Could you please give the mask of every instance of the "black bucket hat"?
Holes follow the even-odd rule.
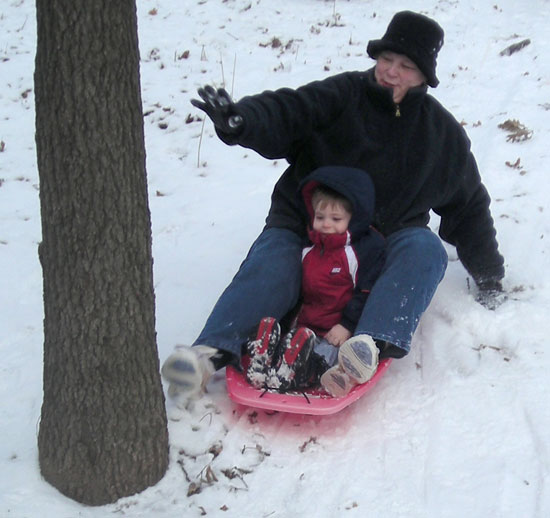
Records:
[[[409,11],[403,11],[395,14],[390,23],[382,39],[368,41],[367,52],[371,58],[376,59],[380,53],[386,50],[406,55],[417,65],[427,79],[427,84],[432,87],[436,87],[439,83],[436,73],[436,61],[438,53],[444,42],[444,32],[437,22],[423,15]]]

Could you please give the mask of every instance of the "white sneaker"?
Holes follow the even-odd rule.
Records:
[[[211,359],[219,350],[209,346],[200,345],[198,346],[177,346],[174,352],[165,361],[162,367],[161,373],[164,379],[169,383],[168,394],[171,398],[176,398],[180,396],[191,397],[199,395],[203,392],[208,381],[216,369]]]
[[[358,384],[362,384],[370,380],[377,371],[379,352],[374,340],[369,335],[363,334],[352,337],[349,339],[340,347],[338,355],[338,363],[345,372]]]
[[[322,388],[334,397],[342,397],[348,394],[354,386],[364,383],[370,380],[376,372],[378,365],[378,349],[373,339],[367,335],[357,335],[344,342],[338,352],[338,364],[330,368],[321,376],[320,381]]]
[[[356,384],[349,376],[339,365],[335,365],[322,374],[320,381],[322,388],[332,396],[335,397],[342,397],[348,394]]]

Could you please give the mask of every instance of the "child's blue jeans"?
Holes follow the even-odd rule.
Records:
[[[267,228],[260,235],[253,245],[235,277],[218,300],[201,333],[194,344],[208,345],[240,355],[242,346],[248,339],[264,316],[272,316],[279,320],[295,306],[298,300],[301,286],[301,256],[303,241],[299,236],[289,230],[277,228]],[[374,338],[387,341],[409,352],[412,338],[421,316],[428,306],[445,272],[447,264],[447,255],[439,238],[427,228],[411,227],[399,231],[387,237],[387,259],[383,270],[370,294],[354,334],[368,334]]]

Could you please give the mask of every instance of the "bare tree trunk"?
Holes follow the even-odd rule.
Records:
[[[150,216],[147,191],[135,0],[36,0],[38,35],[35,75],[36,133],[43,239],[39,248],[44,280],[44,394],[38,442],[40,469],[45,479],[67,496],[85,504],[102,505],[142,490],[156,483],[165,473],[168,462],[167,424],[156,346]]]

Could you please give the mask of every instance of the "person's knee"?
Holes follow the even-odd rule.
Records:
[[[279,282],[300,283],[301,275],[301,255],[302,245],[300,237],[296,234],[286,229],[269,228],[263,231],[251,248],[239,271],[239,276],[252,275],[261,277],[266,276]]]
[[[420,244],[421,250],[426,257],[431,258],[433,262],[440,265],[444,272],[448,263],[448,255],[441,240],[437,235],[430,231],[426,231],[424,234]]]
[[[277,228],[268,228],[264,230],[253,244],[250,252],[272,255],[279,255],[284,254],[295,255],[296,253],[301,254],[302,244],[303,246],[302,239],[297,234],[287,229]]]
[[[445,272],[448,262],[448,255],[439,237],[428,229],[414,228],[409,230],[409,232],[405,231],[398,244],[396,251],[400,254],[405,254],[408,260],[412,262],[418,269],[435,270],[440,271],[441,278]]]

